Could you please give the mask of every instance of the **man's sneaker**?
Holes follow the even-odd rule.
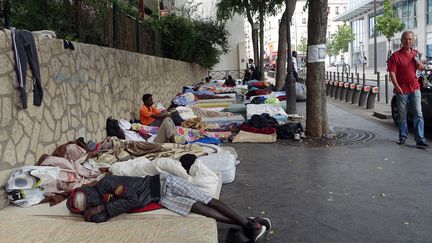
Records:
[[[255,242],[263,236],[266,231],[266,227],[265,226],[258,223],[257,222],[249,221],[244,230],[245,230],[245,233],[252,242]]]
[[[265,226],[267,231],[271,230],[272,225],[270,219],[266,218],[254,217],[248,217],[247,219],[251,221],[256,222],[264,226]]]
[[[406,143],[406,139],[400,139],[397,143],[397,144],[402,145],[404,145]]]
[[[427,143],[423,141],[420,141],[415,144],[418,146],[425,147],[429,147],[429,143],[428,145]]]

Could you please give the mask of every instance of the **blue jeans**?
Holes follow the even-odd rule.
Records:
[[[408,105],[411,105],[413,109],[414,134],[416,143],[417,142],[425,141],[424,134],[424,122],[422,114],[421,99],[421,94],[420,90],[416,90],[415,92],[407,94],[396,94],[397,101],[398,115],[399,139],[402,140],[406,140],[408,136],[407,115]]]

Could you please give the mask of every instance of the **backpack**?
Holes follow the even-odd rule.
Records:
[[[112,118],[112,116],[111,116],[107,118],[106,122],[106,126],[107,136],[114,136],[120,139],[125,139],[125,137],[124,133],[120,128],[118,120]]]
[[[303,127],[302,127],[301,123],[289,123],[282,125],[277,128],[277,138],[280,139],[294,139],[296,133],[300,133],[304,131]]]

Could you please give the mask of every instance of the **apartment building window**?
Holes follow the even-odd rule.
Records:
[[[374,28],[375,30],[374,19],[375,19],[372,13],[370,16],[369,14],[369,38],[373,38],[374,36]],[[379,10],[381,11],[377,11],[377,16],[379,16],[383,15],[383,10]],[[377,33],[377,36],[383,35],[382,34],[379,30]]]
[[[428,0],[427,3],[427,24],[429,24],[427,25],[432,24],[432,0]]]
[[[417,27],[417,0],[405,0],[394,5],[396,16],[400,18],[405,25],[405,29],[412,29]]]
[[[337,5],[336,8],[335,14],[338,15],[339,13],[339,7]]]
[[[360,19],[352,22],[351,25],[355,38],[353,42],[353,52],[361,52],[363,47],[364,39],[364,33],[363,29],[364,19]]]
[[[306,23],[306,18],[302,18],[302,24],[306,24],[307,22]]]

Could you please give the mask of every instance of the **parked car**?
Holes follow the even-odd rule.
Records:
[[[424,117],[425,126],[429,126],[432,127],[432,91],[431,87],[427,87],[429,88],[422,88],[421,90],[422,98],[421,100],[423,117]],[[391,101],[391,111],[393,120],[397,125],[397,107],[396,96],[394,95]],[[407,118],[408,122],[412,122],[413,120],[413,114],[411,105],[410,107],[409,105]]]

